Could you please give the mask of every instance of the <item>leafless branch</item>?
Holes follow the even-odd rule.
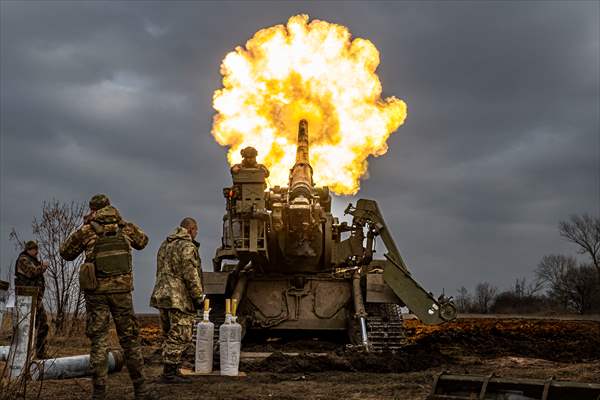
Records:
[[[581,254],[587,254],[590,258],[592,263],[596,269],[600,278],[600,218],[586,214],[582,215],[572,215],[569,221],[560,221],[559,226],[560,236],[579,246],[578,252]]]

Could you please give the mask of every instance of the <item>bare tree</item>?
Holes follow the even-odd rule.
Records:
[[[513,291],[514,294],[517,298],[522,299],[533,297],[543,289],[543,283],[538,280],[528,284],[526,277],[522,277],[515,280],[515,285]]]
[[[598,288],[599,286],[598,278],[594,268],[590,265],[582,265],[577,268],[570,268],[567,272],[565,278],[568,289],[567,295],[568,297],[570,307],[580,314],[592,312],[599,292]]]
[[[44,300],[54,315],[54,324],[56,331],[65,334],[69,327],[67,322],[70,316],[74,324],[82,313],[84,305],[83,295],[79,288],[78,275],[80,266],[83,260],[81,256],[75,260],[70,262],[63,260],[59,253],[60,244],[65,241],[68,236],[81,222],[86,209],[84,204],[72,202],[67,204],[54,199],[42,204],[41,218],[35,217],[32,222],[32,231],[34,237],[38,242],[41,259],[48,261],[49,266],[46,272],[46,294]],[[10,237],[16,243],[23,244],[14,228]]]
[[[582,215],[572,215],[569,221],[561,221],[559,224],[560,235],[569,241],[579,246],[578,252],[581,254],[588,254],[595,269],[600,279],[600,218],[586,214]]]
[[[487,282],[483,282],[476,285],[475,291],[475,298],[474,300],[480,312],[484,313],[488,313],[491,307],[493,301],[498,291],[496,287]]]
[[[547,289],[548,296],[564,310],[574,311],[580,313],[584,313],[592,311],[597,304],[600,293],[600,280],[595,268],[591,265],[577,265],[577,261],[572,256],[556,255],[549,255],[542,258],[536,270],[537,281],[543,284]]]
[[[463,286],[458,290],[458,294],[455,300],[455,304],[459,312],[466,313],[464,312],[469,312],[472,306],[472,299],[470,294],[466,288]]]
[[[577,262],[574,257],[561,255],[549,255],[542,258],[535,271],[538,282],[544,285],[547,289],[549,297],[557,303],[564,309],[567,309],[569,305],[569,286],[566,278],[568,271],[577,268]]]

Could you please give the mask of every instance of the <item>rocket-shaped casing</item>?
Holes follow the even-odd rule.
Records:
[[[308,122],[303,119],[299,123],[296,157],[296,162],[290,171],[290,181],[289,185],[290,193],[290,200],[300,196],[303,196],[308,199],[310,198],[313,190],[312,169],[309,162]]]

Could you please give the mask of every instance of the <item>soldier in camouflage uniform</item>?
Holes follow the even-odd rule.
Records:
[[[257,162],[257,157],[258,151],[253,147],[249,146],[241,150],[240,153],[242,157],[242,163],[233,165],[231,168],[231,174],[237,174],[243,168],[257,168],[263,170],[266,178],[268,177],[270,173],[266,166]]]
[[[154,399],[158,397],[146,384],[143,369],[143,360],[139,335],[139,326],[135,316],[132,301],[133,281],[130,248],[141,250],[148,244],[148,237],[138,226],[122,219],[117,209],[110,205],[108,197],[104,195],[94,195],[89,203],[91,212],[84,217],[84,224],[70,235],[60,247],[60,254],[66,260],[74,260],[84,251],[86,261],[94,264],[97,283],[95,289],[84,291],[87,311],[86,334],[91,340],[90,362],[93,375],[93,399],[105,399],[108,368],[108,334],[111,314],[114,321],[121,346],[124,350],[127,368],[133,383],[136,399]],[[107,273],[107,262],[113,269]],[[107,247],[106,242],[113,248]]]
[[[201,279],[201,264],[198,248],[199,244],[194,240],[198,230],[196,221],[188,217],[181,222],[180,226],[175,229],[160,246],[157,257],[157,265],[156,282],[152,295],[150,305],[160,311],[161,328],[163,333],[162,355],[164,368],[162,381],[166,383],[183,383],[189,381],[179,374],[182,353],[191,342],[193,321],[195,316],[194,312],[201,309],[204,295]]]
[[[36,333],[35,345],[36,353],[36,358],[41,359],[48,358],[46,350],[48,332],[49,328],[46,314],[43,303],[43,299],[45,288],[45,284],[44,273],[49,265],[46,261],[40,262],[37,257],[38,253],[38,244],[34,241],[28,241],[25,245],[25,249],[19,256],[16,262],[15,269],[15,286],[25,286],[36,287],[38,290],[36,305],[35,327]]]

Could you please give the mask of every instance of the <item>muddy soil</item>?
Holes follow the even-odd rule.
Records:
[[[383,355],[367,354],[330,339],[269,337],[262,341],[244,343],[243,351],[273,351],[269,357],[259,360],[242,360],[241,369],[247,373],[247,377],[227,378],[218,376],[193,378],[193,383],[184,385],[169,385],[155,384],[155,390],[165,399],[385,399],[425,399],[430,390],[433,377],[442,371],[457,373],[488,374],[494,372],[499,376],[543,378],[554,376],[558,379],[600,383],[600,323],[587,321],[478,320],[461,320],[433,328],[422,325],[415,321],[408,321],[406,325],[411,344],[399,353]],[[44,382],[39,398],[58,399],[84,399],[90,397],[91,383],[89,378]],[[144,349],[149,379],[156,382],[161,372],[157,326],[151,320],[143,322]],[[110,399],[133,399],[133,394],[126,370],[109,376]],[[35,391],[40,386],[31,385],[27,398],[36,398]],[[61,352],[73,353],[63,340]],[[188,354],[187,365],[191,366],[191,358]]]
[[[260,362],[252,362],[244,361],[241,368],[245,371],[291,373],[308,373],[332,371],[348,372],[393,373],[416,371],[424,370],[450,363],[451,358],[443,355],[438,351],[429,352],[416,348],[392,354],[376,354],[361,352],[342,352],[322,354],[301,354],[297,356],[289,356],[281,352],[276,352]]]
[[[462,354],[465,350],[483,357],[493,357],[513,355],[544,359],[553,361],[582,362],[600,360],[600,322],[594,321],[529,320],[517,319],[461,319],[461,320],[440,326],[428,326],[421,324],[417,321],[407,321],[406,328],[409,336],[414,343],[425,348],[433,346],[449,349],[454,347],[458,354]]]
[[[172,385],[155,384],[155,389],[163,399],[212,399],[216,400],[233,399],[239,400],[288,399],[330,399],[334,400],[351,399],[373,400],[378,399],[400,400],[409,399],[425,399],[431,389],[431,385],[434,375],[443,370],[455,373],[487,374],[493,372],[506,377],[520,377],[543,378],[553,375],[558,379],[594,382],[600,382],[600,363],[561,363],[542,360],[513,357],[506,357],[484,360],[466,357],[451,364],[416,372],[397,373],[346,372],[328,371],[313,373],[250,372],[245,378],[205,377],[194,378],[192,384]],[[60,381],[48,381],[43,384],[40,399],[88,399],[91,392],[91,382],[88,378]],[[118,400],[133,399],[133,393],[126,371],[109,376],[109,398]],[[151,379],[157,380],[161,370],[159,365],[149,365],[147,372]],[[29,389],[29,399],[35,399],[38,386],[32,385]]]

